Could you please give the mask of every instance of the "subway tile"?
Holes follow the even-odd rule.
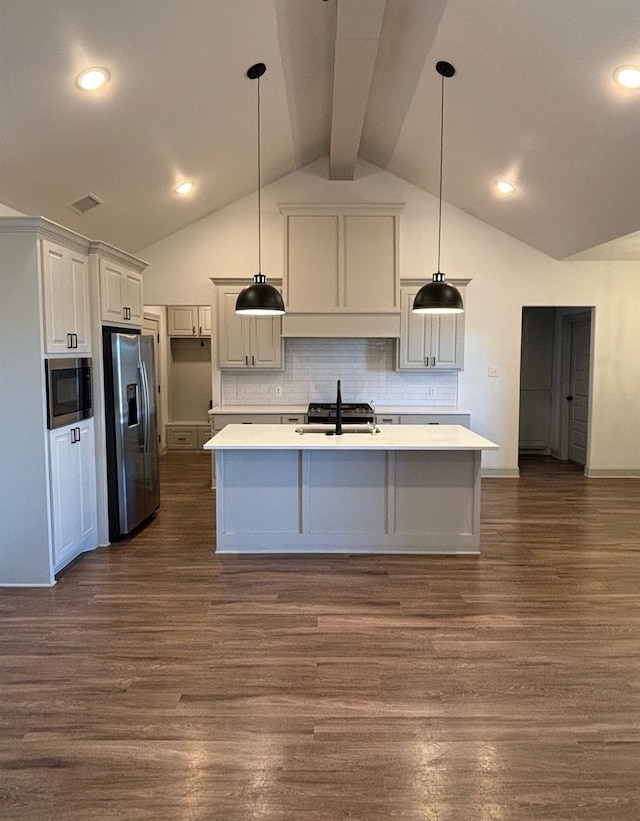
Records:
[[[225,404],[304,404],[310,401],[330,401],[334,399],[336,379],[341,378],[344,401],[374,401],[378,404],[421,404],[448,405],[457,403],[457,373],[403,373],[394,371],[395,361],[394,345],[391,340],[342,339],[333,340],[292,339],[285,344],[285,372],[239,371],[222,374],[222,399]],[[275,396],[276,386],[282,387],[282,396]]]

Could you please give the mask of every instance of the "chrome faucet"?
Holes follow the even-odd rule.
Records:
[[[340,380],[337,380],[337,387],[336,410],[335,435],[342,435],[342,410],[341,389],[341,385]]]

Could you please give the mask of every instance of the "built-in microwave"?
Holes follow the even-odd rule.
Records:
[[[92,391],[91,358],[61,358],[45,360],[45,365],[47,389],[47,424],[49,429],[61,427],[93,416],[92,401]]]

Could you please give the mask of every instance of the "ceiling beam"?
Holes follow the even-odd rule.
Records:
[[[333,84],[332,111],[329,168],[329,180],[353,180],[382,27],[386,4],[386,0],[337,0],[337,10]]]
[[[366,113],[359,153],[362,158],[383,168],[389,167],[403,126],[433,44],[446,4],[446,0],[404,0],[400,3],[390,3],[387,8],[379,46],[375,69],[371,84],[370,100]],[[432,55],[430,69],[436,65]]]

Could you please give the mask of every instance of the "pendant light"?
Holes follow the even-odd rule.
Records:
[[[235,312],[239,314],[260,316],[273,315],[281,315],[285,313],[284,304],[280,292],[266,282],[266,276],[261,273],[262,264],[261,249],[261,167],[260,114],[260,79],[266,71],[266,66],[262,63],[257,63],[247,70],[247,76],[252,80],[257,79],[257,143],[258,149],[257,158],[258,180],[258,273],[254,275],[252,284],[242,290],[237,299],[236,303]]]
[[[460,292],[452,285],[445,281],[445,274],[440,271],[440,256],[442,213],[443,164],[444,132],[444,83],[445,77],[452,77],[455,73],[455,69],[449,62],[439,61],[436,65],[436,71],[442,76],[441,97],[440,154],[439,200],[438,223],[437,272],[433,274],[432,282],[422,286],[415,297],[412,310],[414,313],[445,314],[455,314],[464,312],[463,301]]]

